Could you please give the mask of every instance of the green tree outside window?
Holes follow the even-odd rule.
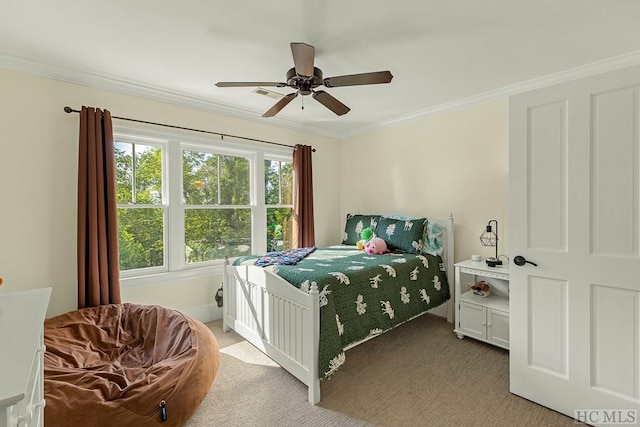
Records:
[[[276,160],[265,160],[264,171],[265,169],[265,203],[267,206],[267,247],[269,251],[287,250],[292,248],[292,226],[293,204],[293,163]]]

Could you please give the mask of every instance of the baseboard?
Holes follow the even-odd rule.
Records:
[[[186,315],[196,319],[204,323],[210,322],[216,320],[221,319],[223,314],[223,310],[215,304],[210,305],[202,306],[179,310],[181,312]]]
[[[443,304],[428,311],[431,314],[436,315],[442,317],[446,319],[447,318],[448,308],[448,302]]]

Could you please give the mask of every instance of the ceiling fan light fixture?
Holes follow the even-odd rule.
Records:
[[[255,86],[288,87],[296,89],[296,92],[285,95],[280,95],[279,101],[261,117],[271,117],[275,115],[298,95],[304,96],[313,94],[313,98],[337,115],[341,116],[349,112],[350,108],[326,92],[313,90],[320,86],[337,87],[390,83],[393,77],[390,71],[383,71],[363,73],[324,78],[322,70],[314,66],[315,47],[305,43],[295,42],[290,44],[294,63],[294,67],[288,70],[286,74],[286,83],[278,82],[217,82],[216,87],[240,87]],[[262,91],[272,92],[260,87],[261,92],[253,91],[263,94]]]

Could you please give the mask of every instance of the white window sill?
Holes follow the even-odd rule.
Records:
[[[141,276],[123,277],[120,278],[120,282],[121,286],[131,288],[131,287],[146,286],[166,282],[171,282],[193,278],[204,277],[216,275],[222,275],[224,271],[224,264],[221,264],[213,266],[188,269],[179,271],[156,273]]]

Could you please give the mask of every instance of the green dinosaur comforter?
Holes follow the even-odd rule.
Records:
[[[449,300],[449,286],[441,257],[426,254],[390,253],[382,255],[369,255],[351,246],[333,246],[318,249],[294,265],[278,265],[266,267],[300,289],[308,291],[312,282],[316,283],[320,292],[320,378],[325,379],[332,375],[345,360],[344,349],[365,340],[378,335]],[[253,264],[258,256],[238,258],[233,265]]]

